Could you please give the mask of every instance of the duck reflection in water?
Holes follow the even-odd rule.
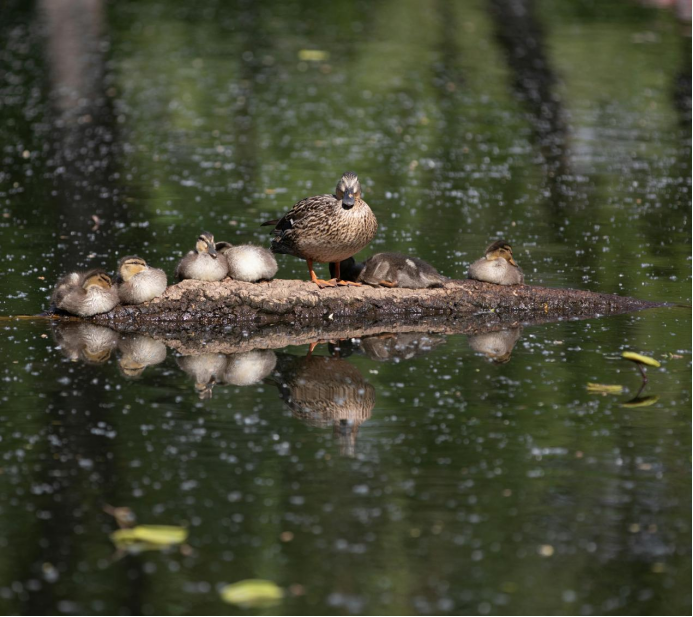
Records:
[[[54,338],[64,356],[72,361],[81,361],[91,364],[102,364],[109,360],[112,352],[118,345],[119,337],[116,332],[107,327],[88,323],[63,322],[53,324]]]
[[[223,378],[224,383],[237,386],[247,386],[256,384],[262,382],[274,369],[277,361],[276,354],[271,350],[258,350],[234,354],[227,356],[227,363]]]
[[[359,426],[370,418],[375,404],[375,388],[365,381],[359,370],[348,362],[340,358],[309,355],[305,357],[298,357],[286,354],[278,354],[275,373],[268,380],[278,387],[281,396],[291,410],[293,416],[310,425],[323,428],[331,426],[339,441],[341,455],[355,456],[356,440]]]
[[[118,363],[121,374],[127,378],[131,379],[135,379],[139,378],[147,367],[159,364],[165,360],[167,353],[166,345],[162,341],[156,340],[146,335],[132,334],[128,334],[122,336],[118,344],[118,349],[121,354]]]
[[[509,361],[514,347],[521,335],[522,331],[522,327],[518,327],[483,333],[469,336],[468,341],[470,346],[474,351],[484,354],[495,363],[502,364]]]
[[[227,357],[222,354],[217,354],[210,353],[180,357],[176,359],[178,366],[195,380],[195,390],[199,395],[199,399],[208,399],[212,397],[212,390],[215,384],[222,383],[227,363]]]

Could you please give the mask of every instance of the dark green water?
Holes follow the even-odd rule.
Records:
[[[691,309],[674,307],[615,317],[527,327],[504,338],[513,355],[500,365],[479,352],[484,342],[461,336],[362,340],[330,358],[326,344],[314,352],[324,360],[305,361],[307,346],[271,351],[275,367],[262,382],[244,387],[221,382],[199,397],[189,363],[172,349],[132,380],[122,369],[142,342],[106,334],[86,349],[43,322],[0,321],[0,602],[6,614],[213,614],[244,611],[221,603],[220,586],[246,578],[269,578],[290,592],[271,612],[294,614],[689,614],[691,610]],[[284,212],[301,197],[330,191],[343,170],[356,169],[381,229],[364,255],[383,249],[413,253],[458,278],[492,238],[507,237],[530,284],[588,289],[690,305],[691,262],[690,29],[672,13],[624,1],[332,2],[75,2],[76,10],[61,10],[60,3],[16,1],[0,7],[0,275],[0,314],[34,314],[46,308],[53,281],[71,268],[114,267],[119,256],[136,253],[171,273],[203,228],[233,242],[268,243],[259,223]],[[116,527],[103,505],[130,506],[141,523],[188,525],[190,548],[117,556],[109,535]],[[280,385],[294,374],[323,383],[342,379],[358,386],[353,421],[336,427],[329,413],[297,414]],[[635,407],[640,378],[634,367],[618,358],[626,348],[661,360]],[[304,263],[281,256],[279,277],[306,277]],[[623,385],[622,395],[590,395],[587,382]],[[207,359],[228,370],[229,357]]]

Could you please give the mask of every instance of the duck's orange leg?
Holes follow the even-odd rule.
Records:
[[[337,283],[332,280],[330,281],[326,281],[318,279],[313,269],[313,260],[307,259],[307,263],[310,274],[311,280],[313,282],[320,288],[329,287],[335,287]]]
[[[362,286],[362,284],[360,283],[350,281],[340,280],[341,276],[341,262],[335,262],[335,278],[333,279],[337,285],[344,286]]]

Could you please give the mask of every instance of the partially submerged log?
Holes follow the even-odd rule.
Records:
[[[217,283],[187,280],[168,287],[162,296],[142,305],[117,307],[110,312],[90,318],[96,323],[113,327],[121,331],[140,331],[177,332],[190,329],[239,327],[248,333],[269,325],[290,324],[294,328],[327,330],[338,329],[350,324],[372,324],[376,322],[419,323],[423,317],[441,316],[456,319],[492,312],[497,317],[513,315],[513,319],[551,321],[619,314],[663,305],[616,295],[569,289],[557,289],[523,285],[505,287],[471,280],[451,281],[443,287],[422,290],[370,287],[343,287],[319,289],[313,283],[294,280],[278,280],[254,284],[227,279]]]

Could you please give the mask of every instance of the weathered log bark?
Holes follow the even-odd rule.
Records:
[[[187,280],[169,287],[162,296],[142,305],[117,307],[111,312],[93,317],[93,322],[113,327],[121,331],[148,331],[169,332],[214,327],[227,329],[235,325],[248,332],[273,324],[291,324],[294,329],[317,329],[325,333],[352,324],[375,326],[375,322],[396,322],[400,325],[417,323],[424,317],[440,316],[457,319],[491,311],[497,318],[512,315],[514,320],[547,321],[618,314],[663,305],[621,296],[577,290],[544,288],[526,285],[506,287],[469,280],[448,282],[445,287],[421,290],[362,287],[340,287],[319,290],[313,283],[291,280],[276,280],[266,283],[253,284],[229,280],[216,283]]]

